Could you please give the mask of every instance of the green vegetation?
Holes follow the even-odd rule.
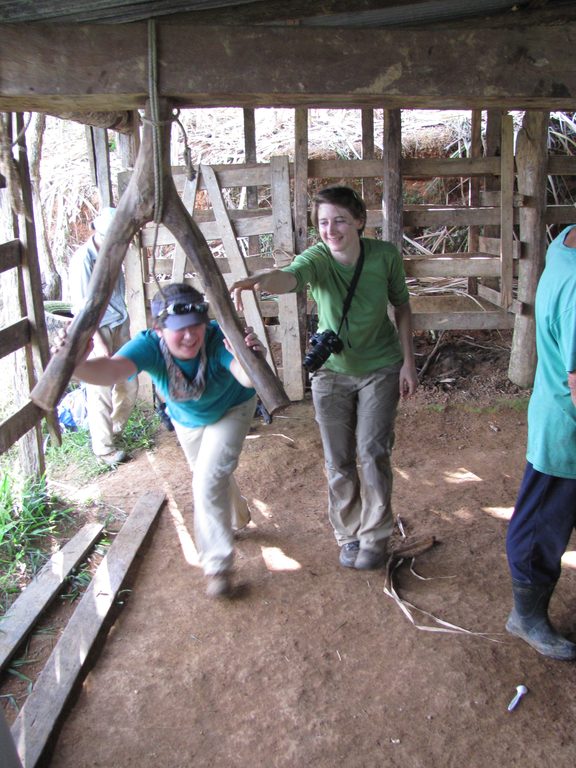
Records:
[[[62,446],[55,446],[48,440],[46,450],[46,476],[38,480],[20,479],[15,468],[17,452],[15,448],[3,456],[0,466],[0,613],[4,613],[24,586],[42,567],[58,544],[58,539],[65,530],[68,535],[71,528],[78,525],[78,509],[72,511],[70,502],[55,495],[49,490],[50,482],[66,474],[73,477],[75,485],[81,486],[113,468],[98,461],[91,449],[88,429],[62,432]],[[130,454],[154,447],[154,437],[160,426],[160,419],[150,406],[138,403],[134,409],[122,435],[118,442],[118,446]],[[90,574],[85,563],[68,580],[65,598],[73,601],[90,582]],[[105,548],[105,541],[98,546]]]
[[[45,479],[25,481],[19,490],[12,478],[5,472],[0,483],[0,610],[4,612],[8,604],[24,585],[44,564],[49,557],[58,530],[73,521],[71,509],[49,493]]]

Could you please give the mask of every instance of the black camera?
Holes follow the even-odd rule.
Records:
[[[311,349],[306,354],[303,361],[303,367],[310,373],[317,371],[326,361],[332,353],[339,353],[343,348],[343,342],[335,332],[331,330],[327,330],[320,333],[314,334],[310,340]]]

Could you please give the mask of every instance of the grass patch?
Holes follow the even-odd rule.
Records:
[[[103,473],[113,471],[110,467],[100,462],[92,452],[89,431],[85,429],[62,432],[62,446],[54,446],[48,441],[46,448],[46,476],[38,480],[23,479],[18,476],[17,453],[10,452],[2,456],[0,486],[0,614],[5,612],[24,587],[46,562],[54,551],[80,526],[77,504],[72,512],[71,503],[48,490],[50,481],[66,475],[73,477],[74,483],[81,487]],[[161,425],[160,419],[150,406],[138,402],[119,441],[119,446],[129,454],[154,447],[154,438]],[[64,599],[74,600],[86,587],[90,579],[87,569],[81,569],[70,577]],[[101,547],[105,549],[105,543],[101,541]]]
[[[65,527],[69,527],[73,520],[72,510],[56,497],[49,493],[45,479],[26,481],[18,488],[13,480],[8,474],[4,474],[0,483],[0,611],[4,612],[23,587],[45,563],[50,556],[58,534]]]
[[[46,453],[47,474],[49,478],[61,476],[73,472],[75,482],[80,485],[86,484],[98,476],[114,470],[113,468],[99,461],[92,451],[89,429],[82,428],[75,431],[63,431],[62,436],[62,446],[56,446],[48,442]],[[143,450],[148,450],[154,447],[154,438],[161,424],[160,419],[151,406],[141,402],[137,402],[118,442],[118,447],[130,454]]]
[[[529,397],[521,397],[512,399],[503,398],[496,400],[494,404],[489,406],[473,406],[468,404],[464,405],[464,408],[467,412],[477,414],[492,414],[500,412],[507,409],[516,411],[516,412],[524,414],[527,410],[529,401]]]

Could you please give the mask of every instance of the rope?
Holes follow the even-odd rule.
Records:
[[[157,67],[157,52],[156,25],[154,19],[148,19],[148,84],[151,120],[147,121],[152,125],[153,149],[154,196],[154,238],[152,248],[152,275],[160,294],[164,295],[156,274],[156,252],[159,228],[162,218],[164,201],[163,196],[163,183],[161,159],[161,143],[158,98]]]

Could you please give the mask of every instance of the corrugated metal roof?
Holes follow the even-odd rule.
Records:
[[[210,23],[210,12],[214,11],[214,19],[218,24],[224,12],[229,11],[225,20],[229,24],[237,15],[239,23],[269,24],[288,23],[309,26],[373,26],[422,25],[499,14],[510,14],[518,9],[529,10],[551,9],[575,4],[569,0],[457,0],[347,0],[324,0],[320,2],[246,0],[0,0],[0,23],[38,22],[53,23],[124,23],[144,20],[150,18],[167,18],[174,15],[189,14],[193,22],[195,13],[202,13],[202,23]]]

